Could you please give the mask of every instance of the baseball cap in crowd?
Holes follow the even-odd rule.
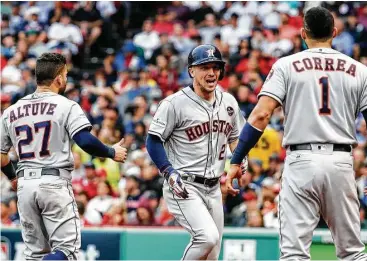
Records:
[[[271,188],[275,183],[274,179],[270,177],[265,178],[262,182],[262,186],[267,188]]]
[[[131,166],[133,167],[128,168],[125,173],[125,176],[128,177],[139,177],[141,173],[141,169],[137,166]]]
[[[261,167],[263,166],[263,164],[262,160],[258,159],[252,159],[249,161],[253,164],[255,164]]]
[[[122,50],[125,53],[130,52],[134,52],[136,51],[136,47],[132,41],[128,41],[123,45]]]
[[[145,153],[141,150],[134,150],[131,154],[131,158],[133,161],[140,158],[144,158],[145,157]]]
[[[86,168],[90,168],[95,169],[95,167],[93,163],[94,162],[87,162],[82,165]]]

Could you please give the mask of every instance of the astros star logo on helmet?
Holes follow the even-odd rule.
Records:
[[[212,49],[209,49],[205,52],[208,54],[208,58],[211,57],[216,57],[214,55],[214,51],[216,50]]]

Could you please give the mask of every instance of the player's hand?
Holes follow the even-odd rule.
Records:
[[[17,191],[17,178],[14,178],[14,179],[9,182],[11,182],[11,186],[14,191]]]
[[[124,163],[127,157],[127,150],[124,146],[123,148],[124,141],[124,138],[122,138],[119,142],[113,145],[112,147],[115,151],[115,157],[113,159],[114,161]]]
[[[365,187],[364,189],[364,193],[367,197],[367,187]]]
[[[241,178],[242,174],[242,170],[240,165],[235,164],[231,164],[230,167],[229,171],[227,172],[226,181],[227,192],[233,196],[237,196],[235,195],[239,194],[239,189],[234,189],[232,184],[234,179],[237,179],[240,186],[242,185],[242,180]]]
[[[180,173],[176,170],[172,169],[169,173],[163,173],[165,177],[167,180],[169,187],[171,188],[175,195],[176,195],[181,198],[186,199],[187,199],[189,194],[188,193],[187,188],[186,190],[185,185],[182,181]]]

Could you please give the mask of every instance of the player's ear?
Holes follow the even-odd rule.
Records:
[[[190,67],[189,69],[189,73],[192,78],[194,77],[194,71],[193,67]]]
[[[304,28],[301,28],[300,33],[302,39],[305,40],[306,38],[306,33]]]
[[[335,27],[334,26],[332,34],[332,38],[335,38],[336,37],[338,33],[338,29]]]
[[[56,81],[59,86],[63,85],[62,84],[62,77],[60,74],[56,77]]]

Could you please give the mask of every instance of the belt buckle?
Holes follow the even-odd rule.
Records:
[[[209,179],[204,179],[203,185],[207,187],[211,187],[209,186],[211,185],[207,184],[207,181],[209,181]]]
[[[24,179],[27,180],[33,179],[37,179],[41,178],[42,173],[42,169],[38,168],[40,169],[25,169],[23,173],[24,173]]]
[[[196,177],[192,174],[185,173],[187,174],[187,176],[186,181],[190,182],[194,182],[195,178]]]

